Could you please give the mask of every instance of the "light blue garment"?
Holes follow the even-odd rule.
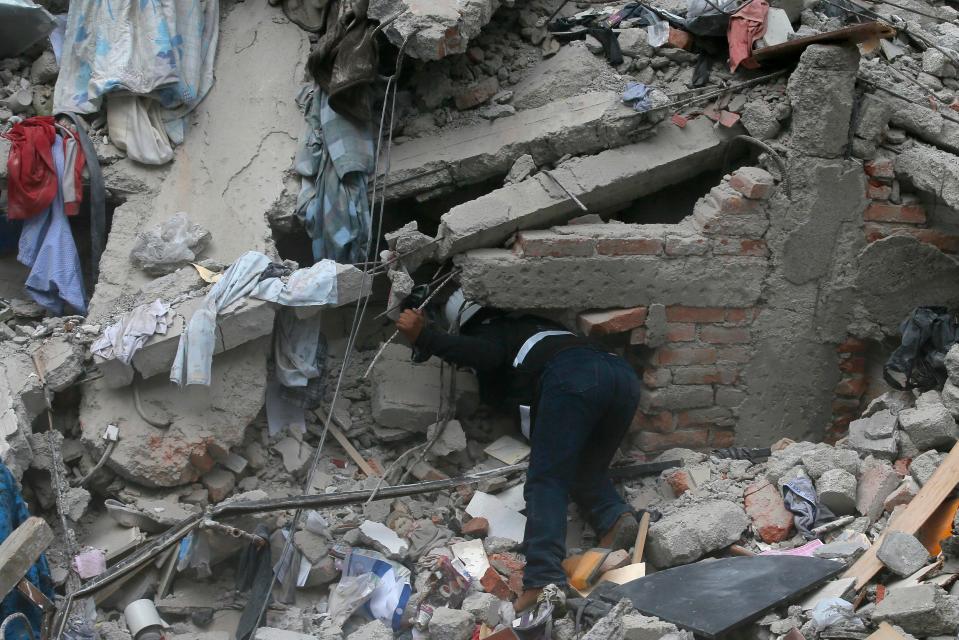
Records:
[[[372,133],[369,123],[358,124],[338,113],[329,106],[328,97],[318,86],[304,88],[296,100],[305,111],[306,126],[294,162],[294,168],[301,177],[301,189],[297,199],[297,213],[312,240],[314,260],[329,259],[344,263],[354,263],[366,260],[369,248],[370,214],[367,191],[368,176],[374,169],[374,150]]]
[[[100,109],[104,94],[117,91],[152,97],[164,108],[163,120],[168,123],[168,135],[175,140],[182,139],[182,124],[179,120],[199,104],[214,82],[213,67],[218,36],[219,16],[219,0],[73,0],[69,4],[58,78],[54,95],[54,112],[94,113]]]
[[[243,254],[237,260],[210,289],[201,307],[194,313],[180,338],[176,357],[171,369],[170,380],[181,386],[194,384],[209,385],[211,380],[212,360],[216,342],[217,317],[220,311],[248,295],[254,288],[259,280],[260,275],[270,263],[270,259],[261,253],[252,251]]]
[[[26,291],[40,305],[55,315],[63,315],[67,307],[71,307],[77,314],[86,315],[86,300],[81,265],[75,242],[65,213],[62,189],[58,186],[54,200],[49,208],[37,215],[24,221],[20,238],[18,261],[32,269],[25,283]],[[58,135],[52,147],[52,152],[59,185],[63,185],[64,157],[62,140]]]
[[[622,101],[633,108],[636,112],[645,112],[652,108],[652,98],[651,94],[652,88],[642,83],[634,82],[629,82],[622,96]]]
[[[251,293],[251,297],[276,303],[285,306],[324,306],[337,303],[336,263],[331,260],[322,260],[311,267],[294,271],[285,282],[279,278],[269,278],[260,282]]]

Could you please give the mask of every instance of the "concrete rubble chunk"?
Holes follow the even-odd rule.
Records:
[[[855,80],[859,65],[859,50],[853,46],[812,45],[804,51],[796,69],[789,78],[787,92],[792,106],[791,145],[801,153],[824,158],[837,157],[843,152],[848,140],[848,130],[853,108]]]
[[[312,458],[313,450],[309,444],[297,439],[293,437],[286,437],[276,443],[273,448],[282,458],[283,464],[287,471],[295,476],[297,476],[305,471],[309,464]]]
[[[466,53],[470,39],[477,37],[500,4],[499,0],[467,0],[460,2],[441,0],[422,3],[411,0],[374,0],[369,3],[368,17],[383,23],[396,14],[400,15],[384,31],[388,39],[398,48],[406,42],[406,54],[421,60],[439,60],[449,55]]]
[[[959,416],[959,387],[950,380],[947,380],[944,384],[941,394],[942,403],[954,417]]]
[[[856,507],[860,514],[868,517],[872,523],[882,514],[885,500],[899,485],[900,481],[898,475],[888,463],[872,458],[868,458],[863,462],[861,474],[857,488]]]
[[[431,640],[468,640],[472,635],[474,624],[473,616],[467,611],[438,606],[434,611],[428,626]]]
[[[695,561],[708,553],[728,546],[737,541],[749,525],[749,518],[740,506],[727,500],[711,500],[696,504],[661,519],[650,527],[648,554],[651,562],[658,568],[666,568]]]
[[[841,469],[855,476],[859,473],[860,460],[858,454],[853,450],[825,445],[821,445],[815,449],[803,454],[801,458],[802,463],[811,478],[817,479],[825,473],[834,469]]]
[[[868,417],[861,418],[850,423],[846,445],[862,455],[870,455],[888,460],[894,460],[898,453],[898,447],[895,429],[898,418],[887,410],[882,410]],[[870,437],[870,434],[875,435],[892,432],[892,437],[880,438]]]
[[[47,341],[39,348],[36,354],[44,369],[44,377],[46,384],[51,391],[60,392],[71,386],[83,373],[83,349],[63,339],[54,338]]]
[[[490,593],[483,593],[479,592],[468,595],[464,600],[461,609],[469,613],[477,623],[484,623],[494,629],[500,622],[500,608],[502,601],[494,595]]]
[[[884,511],[890,513],[898,506],[909,504],[919,491],[920,487],[916,480],[910,476],[906,476],[901,483],[899,487],[890,494],[884,502]]]
[[[959,383],[959,344],[954,344],[947,353],[944,361],[950,381],[954,383]]]
[[[814,550],[813,555],[819,558],[826,559],[841,560],[845,562],[849,562],[853,560],[870,548],[871,544],[868,538],[864,534],[848,531],[849,535],[843,534],[837,539]]]
[[[915,144],[896,157],[895,164],[896,176],[910,181],[918,190],[940,197],[949,208],[954,210],[959,209],[959,159],[953,153],[922,144]],[[947,357],[947,370],[950,370],[949,359]],[[951,362],[956,362],[954,356]],[[955,371],[955,364],[951,368]]]
[[[441,396],[441,367],[437,358],[418,364],[411,361],[409,348],[402,345],[391,344],[384,349],[371,374],[373,386],[371,402],[373,419],[382,426],[416,432],[425,432],[429,426],[435,422]],[[474,375],[458,370],[456,383],[458,415],[471,412],[476,407],[478,400],[478,384]]]
[[[203,476],[202,482],[209,494],[209,500],[213,503],[221,502],[231,494],[236,484],[236,478],[234,474],[226,469],[217,468]]]
[[[929,584],[892,590],[876,607],[872,615],[873,623],[888,622],[902,627],[906,632],[922,637],[937,635],[954,635],[959,627],[959,598],[947,595],[940,587]]]
[[[616,604],[609,613],[595,623],[593,627],[582,636],[582,640],[623,640],[625,634],[623,618],[634,609],[628,600],[623,599]]]
[[[678,632],[678,628],[673,624],[667,622],[655,617],[647,616],[635,612],[625,613],[622,619],[625,640],[660,640],[668,634]]]
[[[392,640],[394,637],[393,630],[380,620],[373,620],[354,631],[347,636],[347,640]]]
[[[912,459],[909,467],[909,471],[920,487],[925,485],[931,479],[938,467],[942,462],[945,456],[937,451],[929,450]]]
[[[955,444],[959,435],[959,429],[954,418],[941,402],[937,402],[926,405],[904,410],[897,416],[903,429],[910,437],[913,442],[920,450],[948,448]]]
[[[847,515],[855,513],[857,501],[857,481],[856,476],[842,469],[832,469],[822,474],[816,482],[816,489],[820,502],[837,515]]]
[[[928,551],[915,536],[899,531],[888,531],[884,537],[877,551],[877,557],[888,569],[897,575],[904,577],[911,575],[923,567],[929,559]]]
[[[759,482],[746,488],[744,496],[745,511],[752,521],[753,529],[765,543],[782,542],[790,537],[793,527],[793,514],[785,507],[783,499],[780,493],[774,485],[767,482]]]
[[[282,629],[270,627],[260,627],[255,631],[254,640],[312,640],[313,636],[303,633]]]

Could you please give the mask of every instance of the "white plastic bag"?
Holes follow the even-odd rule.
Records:
[[[130,255],[131,259],[136,266],[152,275],[166,275],[196,260],[197,256],[207,245],[211,238],[210,232],[200,225],[191,223],[185,212],[178,212],[168,220],[138,236]]]

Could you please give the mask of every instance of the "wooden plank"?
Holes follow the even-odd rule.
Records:
[[[48,546],[53,542],[54,533],[46,521],[38,517],[31,517],[13,531],[0,546],[0,597],[4,597],[13,590]]]
[[[368,477],[379,477],[380,475],[363,457],[339,428],[331,422],[329,425],[330,432],[351,458]]]
[[[925,522],[933,515],[943,502],[959,484],[959,443],[956,444],[931,478],[876,542],[845,572],[844,577],[852,577],[856,579],[856,589],[862,589],[884,566],[876,555],[884,537],[890,531],[900,531],[914,535]]]
[[[632,564],[641,563],[643,560],[644,550],[650,522],[650,516],[649,512],[644,512],[640,520],[632,558]]]

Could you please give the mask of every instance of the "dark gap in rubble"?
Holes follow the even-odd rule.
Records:
[[[312,241],[298,220],[293,220],[289,227],[283,227],[273,224],[272,234],[276,249],[281,259],[294,261],[301,266],[308,266],[313,264]]]
[[[78,214],[69,218],[71,229],[83,269],[84,286],[88,297],[92,296],[96,283],[93,277],[93,267],[91,257],[91,224],[90,201],[90,190],[88,184],[84,190],[84,198]],[[105,225],[103,246],[112,228],[112,221],[116,208],[125,202],[126,198],[107,191],[105,201]]]
[[[412,220],[417,222],[419,231],[428,235],[435,236],[443,215],[455,207],[467,203],[502,187],[505,175],[498,175],[479,183],[451,188],[446,192],[426,200],[419,199],[412,197],[388,203],[384,209],[383,228],[386,232],[397,229]]]
[[[707,194],[722,179],[723,173],[720,169],[710,169],[678,184],[671,185],[635,200],[616,212],[611,217],[626,223],[641,224],[677,224],[690,215],[697,200]]]

